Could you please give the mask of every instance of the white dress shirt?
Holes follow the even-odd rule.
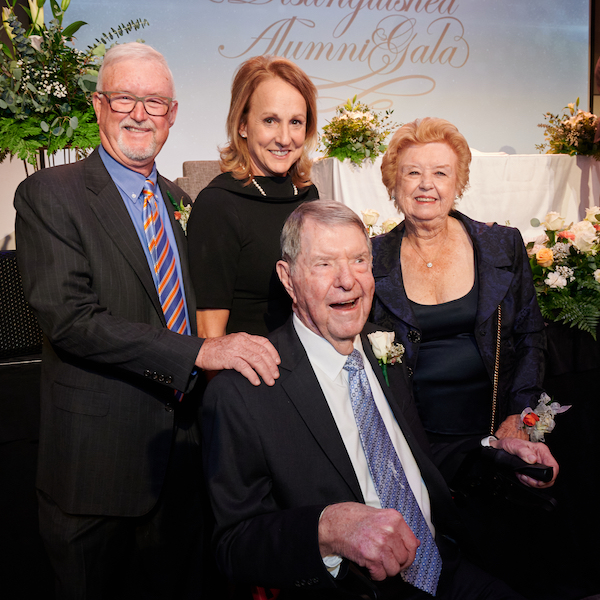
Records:
[[[294,313],[293,323],[300,340],[304,347],[342,438],[359,483],[366,505],[381,509],[381,504],[371,477],[350,401],[348,378],[348,373],[343,368],[348,357],[337,352],[333,346],[324,338],[314,333],[303,324]],[[432,533],[435,537],[435,530],[431,520],[431,512],[429,495],[416,462],[408,444],[393,414],[379,383],[363,350],[360,335],[356,335],[353,346],[362,355],[366,373],[374,399],[405,472],[408,481],[419,506]],[[328,559],[325,564],[329,567],[334,566]]]

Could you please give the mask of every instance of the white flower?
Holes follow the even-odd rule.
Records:
[[[551,288],[556,288],[560,289],[564,288],[567,284],[567,280],[563,277],[557,272],[550,272],[544,282],[547,285]]]
[[[395,333],[393,332],[378,331],[367,335],[372,347],[375,357],[379,360],[387,359],[388,355],[390,354],[395,337]]]
[[[398,219],[390,218],[388,219],[382,223],[381,228],[383,233],[387,233],[393,229],[398,225],[400,221]]]
[[[379,217],[379,213],[371,208],[366,211],[361,211],[362,217],[364,222],[366,226],[373,226],[376,224]]]
[[[29,40],[32,47],[39,51],[41,50],[41,45],[43,40],[42,36],[36,35],[31,35],[30,37],[29,35]]]
[[[575,239],[573,241],[573,245],[582,252],[586,252],[591,250],[592,246],[596,241],[597,232],[591,222],[584,220],[572,226],[570,231],[575,235]]]
[[[599,283],[600,283],[600,269],[598,269],[594,271],[593,275],[595,280]]]
[[[560,266],[556,268],[556,272],[563,278],[568,282],[571,282],[575,280],[574,273],[573,269],[570,268],[566,266]]]
[[[560,230],[564,228],[564,218],[558,212],[552,211],[547,214],[543,223],[548,231],[553,231]]]
[[[596,206],[592,206],[594,207],[584,209],[586,210],[586,215],[585,220],[590,222],[594,224],[599,222],[596,216],[600,214],[600,207]]]
[[[567,258],[570,254],[571,243],[557,242],[552,249],[555,261],[561,260]]]

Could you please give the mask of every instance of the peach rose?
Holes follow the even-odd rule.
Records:
[[[568,230],[566,230],[558,232],[558,237],[561,238],[573,240],[575,239],[575,234]]]
[[[535,253],[537,264],[543,267],[550,267],[553,263],[553,253],[551,249],[543,247]]]

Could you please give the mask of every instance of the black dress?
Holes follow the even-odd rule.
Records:
[[[421,330],[421,343],[413,379],[413,391],[420,418],[427,433],[436,464],[449,483],[460,468],[468,453],[480,449],[480,440],[489,434],[492,400],[492,386],[475,340],[474,331],[479,291],[479,282],[476,270],[475,283],[469,293],[459,299],[435,305],[422,305],[408,299]]]
[[[279,238],[284,222],[294,209],[305,201],[319,199],[315,185],[297,189],[295,196],[291,177],[255,177],[256,181],[265,193],[265,197],[253,183],[243,186],[244,182],[235,179],[231,173],[223,173],[215,178],[197,197],[188,224],[188,247],[190,268],[198,309],[226,309],[230,311],[226,333],[241,332],[264,335],[282,325],[291,314],[291,301],[275,273],[275,264],[280,258]]]

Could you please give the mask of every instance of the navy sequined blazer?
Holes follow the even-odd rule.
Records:
[[[493,381],[497,324],[497,306],[501,304],[501,343],[499,389],[499,419],[497,425],[509,414],[519,413],[527,406],[535,407],[542,391],[546,349],[545,326],[537,302],[527,255],[520,233],[517,229],[496,224],[488,225],[471,219],[459,212],[455,211],[450,214],[464,225],[474,245],[479,279],[479,294],[474,335],[481,355],[491,380]],[[420,330],[404,289],[399,257],[404,230],[404,222],[387,234],[373,238],[373,272],[375,280],[375,291],[371,319],[375,324],[396,332],[396,340],[406,347],[405,359],[410,373],[415,369],[421,338]]]

